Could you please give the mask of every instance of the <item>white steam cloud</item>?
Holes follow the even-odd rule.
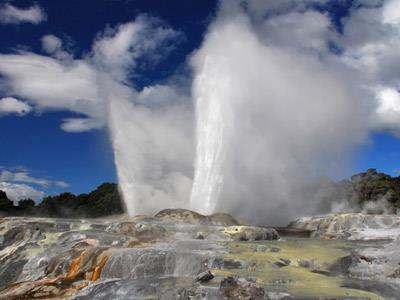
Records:
[[[192,207],[204,213],[211,213],[216,210],[229,211],[254,221],[276,223],[284,218],[293,218],[307,203],[301,191],[305,184],[317,176],[330,171],[331,163],[339,163],[337,158],[362,141],[366,132],[366,113],[361,102],[363,98],[356,83],[352,81],[349,72],[344,66],[340,67],[331,57],[320,59],[311,53],[287,47],[271,45],[253,27],[248,17],[238,9],[237,14],[217,21],[212,27],[201,49],[196,55],[193,61],[196,76],[193,94],[197,102],[198,135],[196,172],[192,197]],[[309,202],[309,209],[316,206]]]

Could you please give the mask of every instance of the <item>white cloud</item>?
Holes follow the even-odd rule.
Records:
[[[17,171],[0,168],[0,182],[22,183],[33,184],[41,186],[43,188],[48,188],[53,186],[62,187],[66,187],[69,185],[63,181],[56,181],[49,179],[35,177],[29,174],[29,172],[25,170],[15,170]]]
[[[7,195],[10,200],[14,201],[15,205],[20,200],[30,198],[38,202],[44,197],[45,193],[28,185],[24,184],[13,183],[5,182],[0,182],[0,190],[4,191]]]
[[[251,17],[261,18],[264,19],[266,15],[271,14],[279,14],[295,10],[305,10],[308,5],[316,3],[325,3],[329,0],[271,0],[267,1],[263,0],[249,0],[241,2],[246,4],[247,8]],[[235,1],[222,1],[224,5],[237,5],[238,1],[234,0]]]
[[[45,179],[35,178],[31,177],[27,172],[12,172],[7,170],[3,170],[1,171],[0,172],[0,181],[20,182],[37,184],[44,187],[48,187],[51,183],[49,181]]]
[[[107,91],[103,89],[101,81],[110,80],[124,81],[128,71],[132,71],[139,60],[152,64],[164,57],[173,47],[173,42],[181,35],[157,19],[139,15],[135,21],[121,25],[114,29],[108,28],[95,39],[92,52],[83,59],[75,59],[63,49],[61,40],[55,36],[51,35],[43,36],[42,41],[43,50],[54,57],[43,56],[28,52],[20,52],[16,54],[0,55],[0,74],[3,75],[7,92],[15,94],[27,99],[38,111],[69,110],[83,115],[86,117],[69,118],[65,120],[61,127],[64,131],[79,132],[104,127],[107,121]]]
[[[139,59],[148,59],[152,64],[164,57],[159,54],[166,55],[169,50],[171,50],[172,42],[178,38],[180,34],[171,28],[163,24],[160,20],[141,15],[133,22],[125,23],[114,29],[107,28],[104,33],[98,36],[93,45],[92,58],[96,65],[100,67],[115,78],[123,81],[128,70],[133,71]]]
[[[1,99],[0,100],[0,115],[15,114],[21,116],[23,116],[27,114],[32,111],[32,107],[26,103],[12,97],[6,97]]]
[[[64,50],[63,45],[63,41],[59,38],[53,35],[46,35],[41,38],[42,43],[42,47],[43,51],[52,56],[60,60],[70,60],[74,57],[71,54]]]
[[[400,51],[400,22],[399,18],[400,0],[385,1],[382,5],[365,7],[358,9],[352,11],[349,17],[344,20],[344,32],[342,36],[338,36],[337,42],[343,50],[342,60],[351,67],[358,70],[364,81],[364,85],[370,89],[373,96],[369,99],[371,104],[376,108],[375,113],[371,117],[371,127],[376,130],[386,131],[386,130],[398,135],[400,131],[400,121],[398,109],[399,105],[398,94],[398,90],[400,87]]]
[[[47,35],[42,37],[42,46],[43,50],[49,54],[52,54],[62,49],[62,40],[57,37],[53,35]]]
[[[97,71],[90,64],[83,60],[74,60],[66,63],[55,58],[47,57],[26,52],[22,52],[18,54],[0,55],[0,74],[5,77],[5,85],[8,93],[12,93],[24,98],[35,106],[36,110],[41,111],[67,110],[88,116],[87,122],[66,120],[65,128],[75,131],[83,131],[104,126],[106,122],[106,104],[103,97],[98,93],[97,78]],[[90,126],[86,125],[90,122]]]
[[[388,0],[385,4],[384,8],[383,9],[383,22],[385,23],[396,24],[400,24],[400,0]]]
[[[44,11],[41,7],[36,4],[28,8],[19,8],[7,3],[0,6],[0,23],[5,24],[14,24],[27,23],[38,24],[44,21],[46,21],[47,17]]]
[[[376,118],[375,116],[373,127],[377,129],[384,130],[388,130],[400,138],[400,92],[392,88],[381,88],[377,93],[378,104]]]
[[[313,11],[307,11],[305,12],[293,12],[288,14],[275,16],[268,18],[265,22],[262,28],[262,33],[267,41],[272,45],[292,47],[320,51],[326,51],[327,47],[327,38],[331,33],[330,27],[331,25],[330,21],[327,15]]]
[[[56,187],[63,188],[68,188],[69,186],[69,184],[63,181],[55,181],[54,184]]]

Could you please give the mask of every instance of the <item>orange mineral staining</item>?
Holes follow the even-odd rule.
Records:
[[[101,260],[100,262],[95,268],[92,275],[91,281],[96,281],[100,278],[101,272],[106,263],[108,259],[107,255],[106,257],[105,255]]]

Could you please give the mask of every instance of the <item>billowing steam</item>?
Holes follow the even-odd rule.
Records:
[[[361,142],[366,132],[366,115],[359,90],[346,69],[335,64],[331,57],[320,58],[312,52],[302,51],[288,47],[278,47],[268,42],[251,23],[250,19],[238,8],[236,12],[229,11],[229,17],[225,16],[212,25],[203,45],[192,61],[195,73],[193,94],[197,107],[197,148],[196,171],[191,199],[192,208],[208,213],[218,210],[233,212],[249,220],[274,223],[294,217],[299,213],[310,212],[316,207],[311,198],[305,198],[303,187],[318,176],[333,171],[353,146]]]

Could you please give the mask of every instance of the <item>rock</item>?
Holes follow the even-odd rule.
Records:
[[[207,225],[224,226],[229,226],[240,225],[240,223],[232,216],[228,214],[221,213],[217,213],[206,217],[205,221],[204,221],[201,223]]]
[[[220,284],[220,289],[221,295],[227,299],[249,300],[258,299],[264,299],[265,295],[265,292],[263,288],[257,284],[252,282],[248,282],[247,280],[239,280],[232,277],[227,277],[222,280]]]
[[[282,250],[278,247],[272,246],[268,248],[270,252],[279,252]]]
[[[195,280],[199,282],[207,282],[213,279],[214,277],[214,275],[210,272],[212,271],[208,270],[206,271],[201,273],[196,276]]]
[[[236,241],[247,241],[270,240],[276,240],[280,238],[276,230],[271,228],[266,228],[250,226],[231,226],[226,228],[222,231],[231,238]]]
[[[294,299],[290,294],[284,293],[280,293],[271,292],[267,293],[268,300],[289,300]]]
[[[142,222],[133,223],[135,222],[123,222],[112,226],[106,230],[108,231],[130,236],[135,238],[141,241],[151,241],[159,239],[163,239],[166,235],[166,229],[162,225]]]
[[[202,224],[201,223],[206,217],[196,212],[188,210],[182,209],[166,209],[159,212],[155,215],[155,217],[161,220],[170,222],[175,223]]]
[[[393,240],[400,236],[400,216],[396,215],[372,215],[357,213],[348,213],[344,214],[331,214],[315,217],[307,217],[299,219],[289,224],[289,227],[308,230],[312,231],[312,236],[329,239],[360,240]]]
[[[291,264],[291,261],[288,259],[279,258],[281,259],[279,261],[274,263],[274,265],[280,268],[288,266]]]
[[[195,239],[204,240],[204,236],[202,232],[197,232],[195,238]]]
[[[311,268],[313,264],[311,261],[300,259],[298,262],[298,264],[300,267],[307,268]]]
[[[352,253],[345,247],[333,252],[331,242],[325,244],[302,238],[298,240],[289,239],[271,242],[266,240],[280,237],[273,229],[251,226],[220,226],[199,224],[191,224],[141,216],[134,217],[87,220],[69,220],[25,218],[0,219],[0,230],[4,248],[0,252],[0,299],[50,299],[99,300],[103,299],[124,300],[134,296],[140,299],[207,299],[211,300],[234,299],[268,299],[262,287],[269,286],[276,294],[276,299],[286,299],[278,293],[287,291],[291,286],[312,284],[312,291],[318,291],[318,284],[328,282],[333,297],[341,285],[350,277],[358,282],[357,276],[383,274],[382,279],[394,284],[398,279],[388,275],[395,274],[399,266],[398,243],[384,250],[383,254],[391,253],[392,260],[386,261],[385,256],[371,253],[353,253],[359,261],[356,266],[351,265],[348,273],[341,277],[326,278],[312,273],[314,269],[325,270],[333,260]],[[298,269],[297,260],[315,259],[316,263],[307,269]],[[366,292],[351,290],[349,295],[371,295]],[[247,279],[225,279],[218,285],[225,276],[239,276]],[[273,268],[275,260],[282,269]],[[363,257],[374,258],[368,263]],[[400,291],[395,284],[394,292]],[[338,265],[345,265],[345,261],[341,261]],[[288,267],[293,262],[297,263],[292,267]]]
[[[166,209],[156,213],[155,217],[164,221],[176,223],[185,223],[197,225],[205,225],[222,226],[226,226],[239,225],[239,222],[232,216],[228,214],[219,213],[208,216],[205,216],[196,212],[184,209]]]
[[[356,256],[352,255],[350,255],[338,259],[329,267],[329,271],[336,274],[343,275],[347,275],[349,272],[350,267],[356,264],[359,260]]]

